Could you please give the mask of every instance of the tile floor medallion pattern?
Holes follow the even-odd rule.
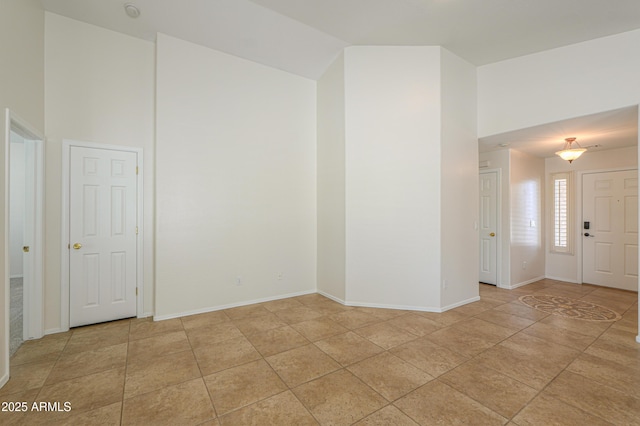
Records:
[[[566,425],[640,425],[640,345],[635,340],[638,333],[638,294],[614,289],[543,280],[510,291],[487,285],[478,286],[481,300],[441,313],[343,306],[317,293],[156,322],[149,318],[129,319],[83,327],[25,342],[11,359],[11,378],[0,390],[0,425],[59,425],[226,426],[381,425],[385,426],[448,425],[507,425],[511,426]],[[573,306],[578,302],[582,316],[590,305],[620,313],[618,321],[581,321],[537,308],[557,303]],[[519,301],[521,295],[533,302],[536,309]]]
[[[600,305],[584,301],[566,297],[550,295],[526,295],[519,298],[520,301],[530,307],[552,314],[579,320],[596,321],[617,321],[622,317],[617,312]]]

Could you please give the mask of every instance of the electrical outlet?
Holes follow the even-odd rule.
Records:
[[[236,286],[241,286],[242,284],[242,279],[239,275],[236,280]]]
[[[277,280],[279,281],[283,280],[283,273],[281,272],[277,274]]]
[[[527,261],[523,261],[522,264],[522,269],[525,270],[527,269]]]
[[[447,284],[446,280],[443,280],[442,283],[442,288],[445,289],[447,288]]]

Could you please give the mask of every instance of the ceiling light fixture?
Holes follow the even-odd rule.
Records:
[[[136,18],[140,16],[140,12],[138,8],[134,5],[131,3],[126,3],[124,6],[125,11],[128,16],[135,19]]]
[[[576,140],[578,138],[572,137],[565,139],[565,143],[563,149],[554,153],[570,163],[574,160],[581,156],[587,149],[580,146]],[[577,148],[573,148],[574,142]]]

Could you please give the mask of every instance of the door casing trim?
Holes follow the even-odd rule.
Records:
[[[34,183],[37,187],[34,203],[36,204],[34,231],[34,264],[33,279],[30,288],[25,288],[25,300],[28,304],[24,319],[26,325],[25,329],[34,337],[42,337],[43,325],[44,257],[44,144],[46,140],[43,134],[25,120],[8,108],[0,108],[0,133],[3,164],[0,167],[0,173],[3,180],[1,193],[3,197],[3,214],[4,220],[1,225],[4,229],[0,232],[5,237],[2,243],[4,248],[4,258],[0,260],[3,264],[3,275],[0,279],[1,290],[4,294],[3,314],[4,318],[4,335],[0,347],[2,362],[0,366],[0,388],[9,380],[10,362],[9,354],[10,338],[10,286],[9,253],[9,210],[10,136],[12,130],[17,132],[35,142],[37,146],[34,153],[38,168]]]
[[[137,208],[137,218],[138,234],[136,252],[136,283],[137,289],[136,314],[139,318],[144,311],[144,250],[143,201],[144,197],[143,180],[143,148],[87,142],[63,139],[62,144],[62,182],[61,235],[61,297],[60,301],[61,307],[61,331],[68,331],[70,322],[70,303],[69,299],[70,291],[69,246],[69,197],[70,171],[69,164],[71,147],[79,147],[129,152],[133,152],[137,154],[138,171],[137,176],[137,194],[136,198]]]

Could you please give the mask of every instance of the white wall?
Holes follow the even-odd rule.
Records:
[[[318,250],[317,270],[318,268],[317,287],[319,292],[341,301],[345,301],[345,255],[345,123],[344,58],[342,53],[327,70],[317,83],[317,186],[318,195],[317,206],[318,224],[317,228]]]
[[[638,104],[640,100],[640,85],[637,80],[640,73],[640,30],[628,32],[478,67],[478,136],[483,137],[543,124]]]
[[[39,0],[1,0],[0,8],[0,107],[10,108],[12,112],[28,123],[34,128],[40,131],[44,130],[44,12]]]
[[[544,278],[545,272],[544,217],[544,192],[545,180],[544,159],[514,150],[510,150],[510,250],[511,274],[509,283],[512,288]]]
[[[441,103],[442,107],[441,172],[441,226],[440,230],[441,246],[441,280],[446,280],[447,286],[442,289],[441,307],[455,306],[463,301],[468,301],[479,296],[478,280],[479,276],[478,268],[468,267],[469,261],[479,258],[479,245],[478,234],[475,227],[479,220],[478,205],[479,194],[478,157],[476,95],[476,67],[441,48]]]
[[[488,169],[496,169],[500,170],[500,195],[499,230],[497,234],[500,246],[499,253],[500,266],[498,272],[498,281],[497,286],[505,288],[510,288],[510,262],[511,257],[510,253],[511,237],[511,208],[510,163],[511,157],[509,149],[480,153],[478,161],[489,161]]]
[[[627,168],[637,168],[638,162],[638,152],[637,147],[630,147],[621,149],[597,151],[587,151],[577,160],[570,164],[558,157],[545,159],[546,186],[548,194],[546,198],[548,205],[552,207],[552,198],[550,177],[551,173],[570,171],[574,171],[574,195],[573,199],[574,211],[574,253],[568,254],[551,253],[549,243],[546,248],[546,276],[552,278],[570,282],[580,282],[581,273],[580,268],[581,245],[582,241],[581,212],[581,183],[580,178],[583,172],[612,169]],[[547,231],[547,240],[551,241],[552,228]],[[551,217],[551,212],[548,210],[548,221]]]
[[[156,213],[156,316],[162,318],[313,291],[316,285],[316,82],[164,35],[159,33],[157,41]]]
[[[0,6],[0,107],[9,109],[32,127],[40,132],[44,127],[44,93],[43,62],[44,40],[43,31],[44,13],[38,0],[2,0]],[[6,168],[8,159],[8,148],[3,140],[0,152],[0,199],[4,200],[0,213],[0,250],[0,306],[9,306],[6,297],[8,290],[9,259],[8,248],[9,235],[8,225],[9,213],[7,204],[8,196],[8,172]],[[0,387],[9,379],[8,340],[8,313],[0,316]],[[5,125],[4,108],[0,126],[0,138],[8,138],[9,130]]]
[[[60,328],[60,301],[61,199],[61,139],[67,139],[144,148],[144,166],[144,303],[145,315],[153,312],[153,233],[154,151],[154,83],[155,49],[152,43],[46,12],[45,26],[46,46],[45,58],[46,98],[46,227],[45,330],[51,332]]]
[[[488,169],[501,169],[500,194],[501,203],[500,210],[500,230],[498,234],[501,251],[499,278],[499,287],[512,288],[545,277],[545,271],[545,196],[545,178],[544,159],[511,149],[480,153],[479,159],[490,163]]]
[[[10,236],[9,240],[10,260],[10,277],[23,277],[23,259],[24,233],[25,205],[25,162],[24,139],[12,131],[10,137],[11,142],[10,151],[10,198],[9,202],[10,210],[9,228]]]
[[[318,134],[319,290],[353,305],[359,305],[438,310],[474,300],[478,297],[478,269],[461,267],[462,259],[473,259],[478,257],[478,243],[474,225],[478,218],[476,112],[476,68],[440,47],[367,47],[350,47],[332,65],[318,84]]]
[[[440,243],[441,155],[440,47],[349,47],[345,51],[346,177],[346,250],[347,302],[355,304],[439,308],[441,255]]]

